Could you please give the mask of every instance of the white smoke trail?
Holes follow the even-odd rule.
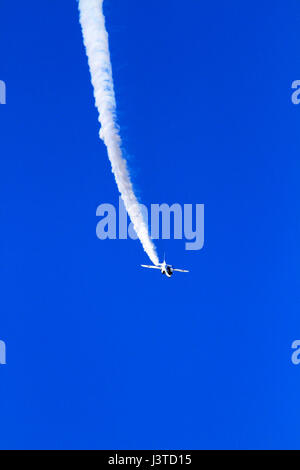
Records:
[[[121,144],[121,140],[116,122],[116,105],[113,82],[108,40],[108,34],[105,27],[105,20],[103,12],[103,0],[79,0],[80,20],[91,75],[91,79],[94,89],[95,102],[99,113],[99,120],[101,127],[99,135],[104,142],[107,148],[108,155],[118,188],[128,213],[144,249],[153,263],[157,265],[159,261],[139,204],[135,196],[127,167],[126,162],[122,156]]]

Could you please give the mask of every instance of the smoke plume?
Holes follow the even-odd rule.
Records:
[[[159,262],[154,245],[149,235],[148,228],[143,217],[140,205],[134,193],[126,162],[122,155],[121,144],[121,140],[116,122],[116,103],[113,82],[108,39],[108,34],[105,27],[105,20],[103,12],[103,0],[79,0],[80,21],[91,75],[91,79],[94,90],[95,103],[99,113],[99,121],[101,125],[99,135],[106,145],[108,155],[117,186],[135,230],[140,240],[145,251],[153,263],[157,265]]]

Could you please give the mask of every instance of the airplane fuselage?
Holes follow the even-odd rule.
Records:
[[[161,265],[160,268],[161,266],[161,273],[166,275],[167,277],[171,277],[173,273],[173,269],[172,269],[171,265],[166,264],[165,260]]]

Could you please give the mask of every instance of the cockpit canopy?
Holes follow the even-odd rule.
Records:
[[[169,275],[172,275],[172,270],[170,266],[168,266],[167,265],[166,270]]]

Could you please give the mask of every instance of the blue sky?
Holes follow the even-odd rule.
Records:
[[[183,241],[160,241],[156,244],[161,257],[164,250],[172,264],[189,268],[192,272],[169,279],[138,265],[149,262],[137,240],[99,240],[96,236],[96,207],[102,203],[117,204],[118,194],[103,144],[98,138],[98,122],[79,22],[76,1],[33,1],[18,4],[18,15],[14,2],[2,2],[0,9],[0,79],[7,83],[7,104],[0,106],[1,144],[0,174],[1,258],[0,338],[7,344],[7,364],[0,367],[0,448],[192,449],[299,448],[298,425],[300,414],[298,393],[300,368],[291,363],[291,343],[300,337],[299,298],[299,136],[300,107],[291,103],[291,82],[300,78],[299,40],[300,12],[299,1],[278,2],[262,0],[246,4],[236,0],[212,2],[171,0],[144,2],[137,0],[106,0],[105,6],[121,132],[135,186],[143,203],[205,203],[205,245],[201,251],[185,251]]]

